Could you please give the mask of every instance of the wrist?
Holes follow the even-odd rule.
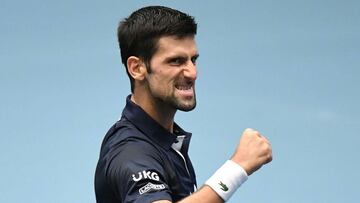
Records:
[[[252,174],[252,171],[250,165],[247,161],[239,160],[238,160],[233,157],[232,156],[231,161],[232,161],[237,164],[245,170],[245,171],[248,176]]]
[[[247,172],[242,168],[242,166],[235,162],[231,160],[227,160],[225,164],[216,171],[213,176],[208,179],[205,183],[205,184],[209,186],[225,201],[227,201],[233,194],[248,178]]]

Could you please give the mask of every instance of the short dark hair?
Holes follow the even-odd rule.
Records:
[[[197,29],[197,25],[193,17],[180,11],[171,8],[160,6],[148,6],[140,9],[134,12],[127,18],[120,22],[118,27],[117,34],[121,53],[122,63],[124,64],[131,83],[131,91],[134,92],[134,81],[127,69],[127,59],[131,56],[135,56],[143,60],[147,68],[147,71],[150,72],[150,61],[152,57],[157,50],[157,43],[160,38],[164,36],[175,36],[181,38],[188,36],[192,36],[196,35]]]

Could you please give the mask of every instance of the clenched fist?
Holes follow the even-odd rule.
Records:
[[[272,151],[271,146],[269,141],[257,131],[252,129],[248,128],[243,133],[238,146],[234,154],[231,159],[233,161],[239,164],[246,171],[248,175],[250,175],[261,167],[265,164],[269,163],[272,159]]]

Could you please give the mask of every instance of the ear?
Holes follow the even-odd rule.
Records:
[[[127,68],[129,73],[134,80],[138,80],[142,81],[145,77],[146,72],[146,68],[145,65],[140,58],[134,56],[130,56],[127,60]]]

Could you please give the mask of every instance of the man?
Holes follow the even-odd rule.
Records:
[[[245,130],[234,155],[198,190],[194,170],[187,153],[191,135],[179,127],[174,121],[174,117],[177,110],[190,111],[196,107],[195,82],[197,77],[196,62],[199,55],[194,38],[197,28],[194,18],[174,9],[158,6],[140,8],[119,24],[118,35],[122,60],[130,80],[132,94],[127,97],[127,102],[120,120],[114,124],[106,135],[102,144],[100,156],[95,175],[95,186],[97,202],[102,203],[139,202],[144,203],[153,202],[160,203],[179,202],[214,203],[226,201],[247,178],[251,174],[272,159],[271,148],[267,139],[252,129]]]

